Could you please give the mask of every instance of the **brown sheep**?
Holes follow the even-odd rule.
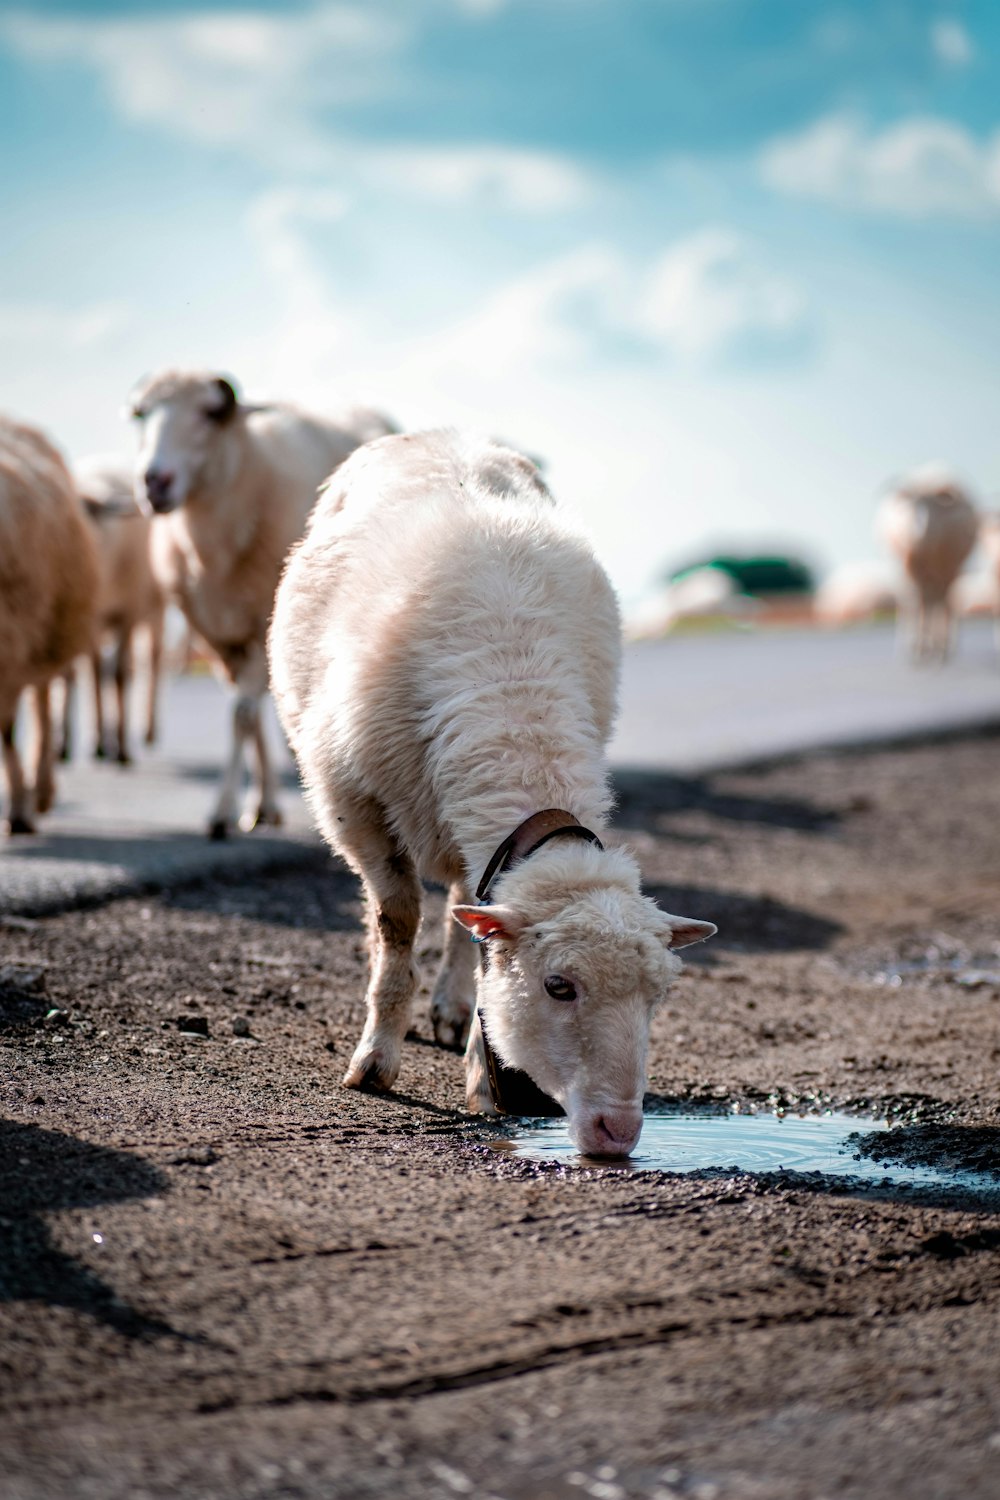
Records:
[[[131,464],[112,457],[91,457],[73,465],[74,479],[96,542],[99,570],[96,612],[99,635],[92,658],[97,757],[112,756],[123,766],[131,761],[127,723],[127,695],[133,672],[133,648],[136,631],[147,630],[149,642],[149,666],[144,743],[151,746],[157,738],[158,691],[162,660],[165,605],[165,595],[153,571],[150,547],[152,519],[141,511],[134,494]],[[99,636],[110,638],[113,646],[116,718],[112,742],[106,738]],[[69,754],[72,675],[67,677],[62,745],[64,758]]]
[[[71,476],[58,452],[37,429],[0,417],[0,732],[10,795],[9,824],[11,833],[34,832],[34,814],[49,810],[55,793],[48,686],[77,656],[91,649],[94,631],[93,607],[97,586],[97,565],[93,540],[78,501]],[[19,698],[26,688],[33,689],[37,726],[37,749],[33,785],[27,784],[14,737]]]

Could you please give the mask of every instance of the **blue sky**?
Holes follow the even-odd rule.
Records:
[[[458,422],[506,436],[547,458],[555,490],[582,514],[624,595],[636,596],[664,563],[712,542],[792,541],[824,566],[874,553],[870,518],[881,482],[911,464],[936,458],[955,466],[984,497],[1000,490],[1000,6],[968,0],[371,0],[318,4],[38,4],[0,9],[0,182],[4,253],[0,294],[0,405],[46,425],[73,455],[130,445],[118,412],[138,377],[168,363],[230,370],[248,391],[322,405],[361,398],[383,405],[407,426]]]

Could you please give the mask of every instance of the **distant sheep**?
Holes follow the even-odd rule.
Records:
[[[234,827],[247,742],[255,745],[260,777],[256,795],[240,822],[244,828],[280,822],[276,778],[262,728],[261,702],[267,688],[266,632],[281,569],[289,548],[302,534],[320,484],[360,443],[395,430],[386,419],[371,411],[353,411],[339,421],[310,416],[286,405],[249,406],[241,402],[228,379],[210,374],[167,372],[146,381],[133,396],[133,414],[143,427],[136,476],[136,497],[157,516],[153,529],[153,564],[160,582],[216,656],[236,692],[231,750],[209,831],[212,837],[225,837]]]
[[[879,513],[878,524],[882,538],[902,563],[908,586],[907,608],[900,613],[901,629],[909,632],[911,652],[915,660],[946,659],[953,647],[954,625],[951,590],[977,539],[977,515],[973,504],[957,482],[938,466],[919,469],[885,498]]]
[[[135,499],[131,464],[121,459],[97,456],[79,461],[73,468],[75,482],[95,539],[99,568],[99,581],[95,614],[99,634],[92,657],[97,757],[113,755],[121,765],[131,762],[126,708],[133,669],[133,647],[136,632],[143,629],[148,633],[149,661],[144,743],[151,746],[157,738],[159,684],[162,664],[165,594],[153,571],[150,547],[152,522]],[[101,662],[101,636],[110,637],[113,643],[116,710],[113,744],[106,739]],[[69,753],[71,692],[68,678],[64,713],[63,736],[64,755]]]
[[[994,603],[997,645],[1000,650],[1000,512],[989,512],[982,517],[980,529],[980,540],[987,557],[994,582]]]
[[[0,417],[0,732],[10,797],[9,824],[11,834],[34,832],[34,814],[48,811],[54,798],[54,784],[49,685],[78,655],[91,650],[94,629],[93,608],[97,584],[97,567],[93,540],[81,510],[70,475],[59,453],[39,430]],[[32,787],[26,781],[14,738],[19,697],[27,687],[33,690],[36,724],[36,760]]]
[[[346,462],[321,497],[304,541],[292,552],[276,601],[269,653],[277,706],[297,755],[313,814],[328,842],[361,874],[368,905],[371,971],[367,1022],[344,1079],[348,1086],[390,1088],[397,1076],[417,978],[413,956],[424,877],[449,887],[442,965],[430,1005],[436,1039],[453,1046],[469,1033],[466,1092],[471,1109],[492,1111],[487,1049],[562,1104],[579,1149],[602,1157],[628,1154],[640,1134],[648,1037],[652,1013],[681,966],[673,950],[712,935],[712,924],[667,915],[641,894],[637,864],[625,850],[600,845],[610,803],[605,751],[615,707],[620,654],[620,620],[612,588],[589,548],[557,512],[533,465],[514,452],[443,432],[375,442]],[[478,981],[470,934],[484,944],[489,961]]]

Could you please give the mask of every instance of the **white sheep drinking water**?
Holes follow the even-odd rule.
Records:
[[[9,827],[12,834],[34,832],[34,814],[47,812],[55,796],[50,706],[50,684],[78,655],[92,648],[97,570],[94,546],[68,471],[59,453],[39,430],[0,417],[0,732],[10,796]],[[36,729],[36,758],[32,786],[26,781],[14,737],[19,699],[26,688],[33,689]]]
[[[210,374],[167,372],[146,381],[133,395],[133,414],[143,425],[136,475],[136,498],[155,513],[152,559],[160,582],[216,656],[235,690],[232,746],[209,831],[212,837],[224,837],[234,828],[246,747],[252,742],[256,750],[260,784],[240,823],[245,828],[280,822],[276,776],[263,732],[261,704],[267,688],[266,631],[283,562],[291,545],[301,537],[319,485],[360,443],[395,430],[387,420],[370,410],[351,411],[339,421],[306,414],[284,403],[258,407],[241,403],[230,380]]]
[[[158,699],[163,647],[165,594],[153,570],[151,554],[151,517],[141,510],[135,497],[131,466],[125,459],[96,455],[73,464],[73,475],[96,545],[99,575],[96,609],[98,634],[111,640],[115,690],[115,724],[113,744],[106,739],[100,637],[91,655],[97,756],[113,755],[121,765],[131,762],[127,718],[128,695],[133,673],[133,649],[136,632],[144,630],[148,637],[148,672],[144,743],[155,744],[158,724]],[[67,673],[63,715],[62,742],[64,759],[70,755],[74,671]]]
[[[954,645],[954,613],[950,593],[965,561],[976,545],[978,520],[975,508],[959,484],[942,467],[929,465],[915,471],[884,499],[877,518],[880,535],[902,564],[909,594],[899,615],[901,636],[908,633],[913,660],[947,659]]]
[[[430,1007],[436,1038],[454,1046],[468,1031],[467,1096],[472,1110],[492,1110],[481,1027],[501,1065],[521,1070],[566,1111],[575,1142],[586,1154],[627,1155],[640,1136],[649,1026],[654,1009],[681,966],[673,950],[712,935],[714,925],[668,915],[641,894],[637,864],[628,853],[589,841],[604,827],[611,801],[604,752],[615,707],[620,651],[620,618],[611,586],[589,548],[557,511],[531,462],[511,451],[444,432],[385,438],[350,458],[327,487],[279,588],[269,644],[275,696],[322,833],[362,877],[368,905],[371,967],[367,1022],[344,1079],[348,1085],[390,1088],[397,1076],[416,976],[413,957],[424,877],[449,887],[443,962]],[[513,834],[514,858],[500,867],[483,905],[472,901],[495,854]],[[489,960],[478,980],[471,934],[485,943]]]

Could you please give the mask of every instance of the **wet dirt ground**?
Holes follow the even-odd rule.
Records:
[[[494,1148],[500,1131],[463,1116],[461,1060],[433,1046],[422,1001],[393,1097],[361,1096],[338,1087],[363,1015],[363,956],[355,882],[322,855],[288,870],[0,925],[0,1495],[5,1500],[233,1497],[465,1496],[813,1500],[824,1496],[995,1497],[1000,1490],[1000,1195],[898,1191],[777,1174],[664,1175],[513,1161]],[[672,910],[717,921],[721,933],[692,959],[653,1027],[650,1101],[836,1106],[904,1120],[916,1158],[1000,1170],[1000,736],[981,736],[902,748],[839,754],[697,779],[623,774],[617,829],[638,851],[650,891]],[[423,971],[432,973],[441,897],[429,897]]]

